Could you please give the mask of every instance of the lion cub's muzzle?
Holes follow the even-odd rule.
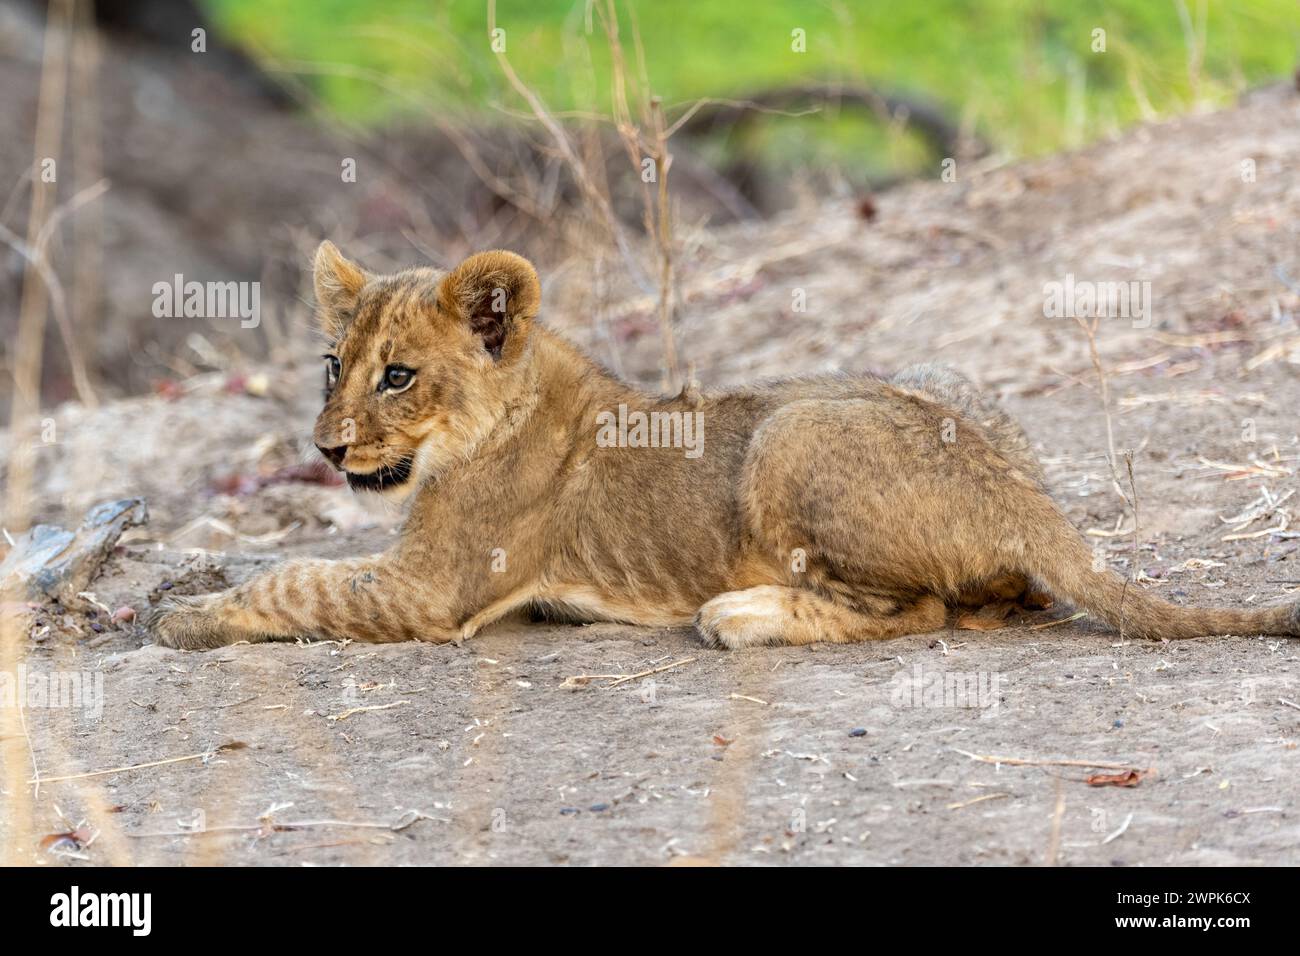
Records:
[[[323,457],[334,467],[345,474],[349,486],[355,491],[382,491],[402,485],[411,478],[414,461],[409,455],[391,464],[382,465],[371,472],[356,472],[344,464],[351,446],[343,445],[333,447],[317,443],[316,447]]]
[[[402,485],[410,479],[412,473],[413,459],[405,458],[391,465],[383,465],[374,471],[362,474],[349,471],[345,471],[348,484],[354,491],[381,491]]]

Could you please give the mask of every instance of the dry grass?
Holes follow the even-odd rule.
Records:
[[[39,255],[28,258],[25,270],[16,343],[10,430],[16,453],[10,457],[5,497],[4,524],[7,529],[20,530],[27,526],[31,508],[32,458],[28,445],[34,440],[48,303],[47,288],[38,268]],[[59,157],[65,104],[68,62],[74,7],[72,0],[54,0],[50,3],[45,39],[33,167],[38,168],[43,157]],[[26,853],[32,842],[32,797],[24,770],[31,750],[21,706],[0,710],[0,735],[3,739],[6,816],[11,831],[6,841],[6,862],[13,866],[31,862]],[[52,212],[53,191],[33,177],[26,246],[38,251]],[[25,640],[18,615],[0,615],[0,669],[15,675],[25,657],[22,647]],[[20,594],[5,594],[6,602],[20,600]]]
[[[600,21],[612,60],[612,121],[631,167],[630,173],[639,180],[643,209],[644,243],[653,249],[657,262],[657,312],[661,335],[663,388],[668,394],[680,390],[682,382],[674,325],[675,301],[673,214],[668,175],[673,162],[662,100],[651,93],[649,79],[644,74],[644,56],[637,56],[642,74],[631,77],[620,35],[618,11],[614,0],[590,0],[587,13],[595,12]],[[524,100],[572,175],[594,220],[613,244],[633,280],[645,287],[648,272],[641,263],[641,255],[614,212],[613,198],[604,173],[605,163],[600,137],[588,136],[583,151],[574,142],[569,132],[547,107],[539,93],[518,75],[504,48],[495,51],[499,66],[514,91]],[[491,36],[497,29],[495,0],[488,0],[488,31]],[[630,5],[625,8],[631,20],[634,44],[640,49],[634,11]]]

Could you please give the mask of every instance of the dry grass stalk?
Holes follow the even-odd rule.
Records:
[[[98,400],[91,385],[76,331],[77,324],[58,276],[48,257],[49,245],[61,219],[101,196],[108,188],[107,180],[101,180],[80,191],[64,203],[55,208],[43,225],[34,242],[25,242],[0,224],[0,240],[24,258],[28,266],[42,281],[47,299],[67,354],[74,385],[80,401],[91,409],[98,406]],[[80,267],[77,275],[83,275]]]
[[[1139,527],[1137,499],[1131,451],[1126,450],[1124,454],[1131,492],[1127,494],[1122,488],[1116,463],[1117,459],[1110,397],[1109,380],[1099,355],[1096,339],[1100,318],[1095,316],[1090,322],[1076,315],[1075,320],[1083,330],[1087,338],[1090,357],[1098,379],[1100,399],[1106,428],[1107,444],[1107,461],[1111,473],[1113,488],[1123,503],[1132,511],[1134,522],[1132,532],[1132,548],[1129,573],[1126,579],[1121,597],[1121,613],[1128,588],[1134,584],[1138,571],[1138,541]],[[1121,616],[1120,629],[1120,645],[1125,642],[1125,621]]]
[[[1076,621],[1081,619],[1087,617],[1087,612],[1081,611],[1073,614],[1067,617],[1037,624],[1030,625],[1029,629],[1034,630],[1050,628]]]
[[[383,830],[393,832],[400,832],[423,820],[435,820],[446,822],[438,818],[413,810],[405,813],[394,823],[339,820],[310,820],[282,822],[276,822],[268,811],[258,824],[206,826],[200,829],[178,829],[166,831],[152,831],[127,834],[136,839],[158,837],[197,837],[231,833],[252,832],[266,835],[277,832],[291,832],[310,829],[350,828]]]
[[[681,382],[674,331],[674,276],[672,222],[668,189],[668,175],[672,157],[668,150],[662,105],[660,97],[653,97],[651,103],[655,135],[655,149],[654,158],[657,176],[657,227],[654,234],[660,259],[660,283],[659,316],[662,337],[665,368],[665,390],[671,393],[680,390]]]
[[[985,795],[966,801],[951,803],[946,806],[949,811],[961,809],[984,802],[1010,797],[1012,794],[1005,792],[999,792]]]
[[[561,159],[569,169],[582,194],[617,247],[634,281],[648,293],[654,288],[662,342],[663,390],[674,394],[683,384],[674,328],[676,295],[673,249],[672,209],[668,180],[672,157],[667,145],[671,132],[665,118],[661,99],[650,95],[634,12],[628,7],[641,78],[633,95],[618,25],[618,11],[614,0],[593,0],[587,15],[594,10],[600,20],[611,56],[612,72],[611,106],[615,128],[641,187],[644,231],[657,256],[656,282],[651,283],[614,211],[597,139],[587,138],[587,158],[582,156],[570,136],[538,94],[519,77],[503,48],[494,52],[505,77],[549,135]],[[495,0],[488,0],[488,33],[496,32]],[[643,173],[647,159],[653,164],[654,178],[649,180]],[[636,103],[639,119],[634,119],[633,99]]]
[[[1202,0],[1198,3],[1197,22],[1195,26],[1185,0],[1175,0],[1175,5],[1187,50],[1187,72],[1193,105],[1201,102],[1201,86],[1206,40],[1206,32],[1207,4]]]
[[[1252,455],[1248,464],[1225,463],[1213,461],[1199,455],[1198,460],[1202,466],[1215,472],[1224,473],[1225,480],[1239,480],[1255,478],[1285,478],[1293,475],[1294,471],[1279,462],[1292,459],[1279,459],[1274,462],[1266,462],[1259,460],[1257,455]]]
[[[1106,845],[1123,835],[1128,829],[1134,817],[1134,813],[1129,813],[1117,829],[1104,838],[1101,842],[1101,845]]]
[[[17,336],[14,345],[13,387],[10,431],[12,447],[5,498],[5,526],[10,530],[25,529],[30,515],[33,462],[29,447],[32,426],[38,413],[40,380],[47,315],[46,285],[29,259],[24,275]],[[33,166],[39,166],[43,158],[59,156],[66,94],[68,50],[73,11],[72,0],[51,0],[44,39]],[[24,769],[27,759],[23,721],[17,708],[4,708],[0,714],[0,735],[5,737],[3,751],[5,787],[8,795],[4,816],[7,822],[5,861],[12,866],[30,862],[26,852],[32,844],[32,798]],[[19,647],[25,636],[20,617],[6,614],[0,618],[0,669],[15,674],[23,656]],[[34,178],[26,244],[36,248],[50,213],[52,190],[44,188]]]
[[[93,0],[77,0],[72,65],[72,123],[74,180],[80,193],[103,180],[103,160],[100,127],[99,75],[100,65],[98,29],[94,21]],[[104,244],[102,206],[94,203],[74,220],[72,241],[75,257],[71,302],[72,325],[81,341],[94,342],[103,308],[103,264]],[[79,349],[72,347],[69,351],[70,363],[83,403],[88,395],[94,401],[93,387]]]
[[[401,700],[386,704],[354,707],[335,715],[327,715],[327,720],[334,722],[345,720],[356,714],[369,712],[386,710],[409,704],[410,700]]]
[[[954,752],[980,762],[1010,766],[1053,766],[1121,770],[1126,771],[1139,769],[1130,764],[1073,759],[1042,759],[981,755],[954,748]]]
[[[207,751],[166,759],[62,776],[41,778],[41,782],[47,784],[79,780],[178,763],[210,758],[224,752],[243,748],[247,745],[240,743],[228,743]],[[30,785],[37,782],[33,779],[26,782]]]
[[[668,134],[661,97],[649,95],[643,55],[633,7],[626,8],[631,19],[641,73],[641,81],[639,85],[641,120],[652,132],[653,138],[647,145],[638,125],[633,121],[628,89],[627,72],[614,0],[605,0],[598,8],[611,56],[613,79],[612,107],[617,131],[628,155],[634,173],[640,178],[645,233],[655,246],[659,262],[658,276],[659,282],[657,310],[661,332],[664,368],[664,391],[674,393],[682,387],[674,330],[675,295],[672,222],[668,180],[672,159],[668,146]],[[643,171],[645,158],[652,160],[654,168],[653,190]]]
[[[1118,471],[1116,465],[1117,455],[1115,446],[1109,384],[1109,380],[1099,356],[1096,338],[1100,319],[1096,318],[1088,321],[1076,315],[1075,320],[1084,332],[1087,339],[1091,361],[1098,378],[1100,397],[1106,428],[1108,459],[1114,490],[1126,506],[1132,506],[1121,485]]]
[[[605,689],[613,688],[627,682],[679,667],[694,662],[697,658],[691,657],[668,664],[651,668],[634,674],[581,674],[568,677],[564,680],[561,686],[567,689],[587,686],[594,680],[610,680],[611,683],[604,685]]]
[[[1122,615],[1124,602],[1127,592],[1141,572],[1139,566],[1139,518],[1138,503],[1133,466],[1133,458],[1131,450],[1126,450],[1124,455],[1130,490],[1130,503],[1133,515],[1133,528],[1132,532],[1129,574],[1126,578],[1120,601],[1120,609]],[[1126,619],[1121,616],[1119,640],[1122,645],[1125,640],[1125,629]]]
[[[624,231],[615,214],[610,200],[597,186],[587,165],[579,155],[570,137],[536,92],[522,80],[514,69],[506,53],[503,49],[495,52],[498,63],[511,86],[525,101],[551,138],[559,154],[572,173],[581,192],[597,212],[602,223],[618,247],[633,276],[642,284],[646,284],[644,271],[633,253]],[[488,33],[493,35],[497,29],[495,0],[488,0]]]
[[[653,668],[634,674],[622,676],[605,687],[612,688],[627,682],[659,673],[685,665],[694,662],[696,658],[690,657],[665,665]]]

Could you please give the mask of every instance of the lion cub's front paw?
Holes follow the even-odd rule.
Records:
[[[783,587],[761,586],[739,591],[728,592],[714,598],[702,605],[695,618],[695,627],[707,645],[732,649],[785,643],[783,632],[789,613]]]
[[[218,614],[212,608],[211,596],[169,598],[143,615],[141,623],[151,632],[159,645],[173,648],[199,650],[225,646],[240,639],[231,629],[223,624]]]

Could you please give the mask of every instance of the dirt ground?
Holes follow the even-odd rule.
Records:
[[[134,625],[42,608],[28,646],[28,669],[103,674],[102,715],[71,708],[27,708],[32,758],[41,778],[116,771],[38,787],[35,835],[0,826],[37,863],[80,865],[116,862],[268,864],[667,864],[1292,864],[1300,862],[1300,670],[1296,642],[1244,636],[1161,644],[1129,643],[1058,606],[991,633],[956,631],[848,647],[706,651],[689,631],[506,622],[461,646],[275,645],[186,654],[155,647]],[[874,217],[834,204],[758,226],[688,235],[680,345],[706,389],[777,374],[951,361],[1000,396],[1035,440],[1058,500],[1113,567],[1177,602],[1245,604],[1277,601],[1300,588],[1290,516],[1300,444],[1292,413],[1300,402],[1300,175],[1300,96],[1276,88],[1227,111],[1139,129],[1117,141],[1037,163],[959,169],[957,182],[920,183],[879,196]],[[55,410],[56,440],[37,449],[41,519],[71,525],[94,502],[137,493],[151,505],[151,524],[129,532],[92,591],[108,610],[235,582],[281,556],[362,554],[385,546],[395,519],[363,512],[342,489],[312,482],[256,483],[304,457],[320,372],[307,356],[293,369],[252,368],[189,382],[174,395]],[[1116,448],[1132,450],[1139,530],[1123,514],[1106,461],[1106,422],[1085,337],[1073,319],[1044,317],[1045,283],[1081,279],[1150,282],[1150,323],[1103,320],[1097,342],[1110,384]],[[639,381],[657,376],[656,334],[648,305],[629,292],[602,310],[583,309],[581,273],[573,269],[548,284],[548,320]],[[990,762],[979,757],[1094,762],[1142,771],[1136,787],[1088,785],[1104,767]],[[976,694],[913,694],[906,681],[943,674]],[[39,840],[83,825],[92,840]]]

